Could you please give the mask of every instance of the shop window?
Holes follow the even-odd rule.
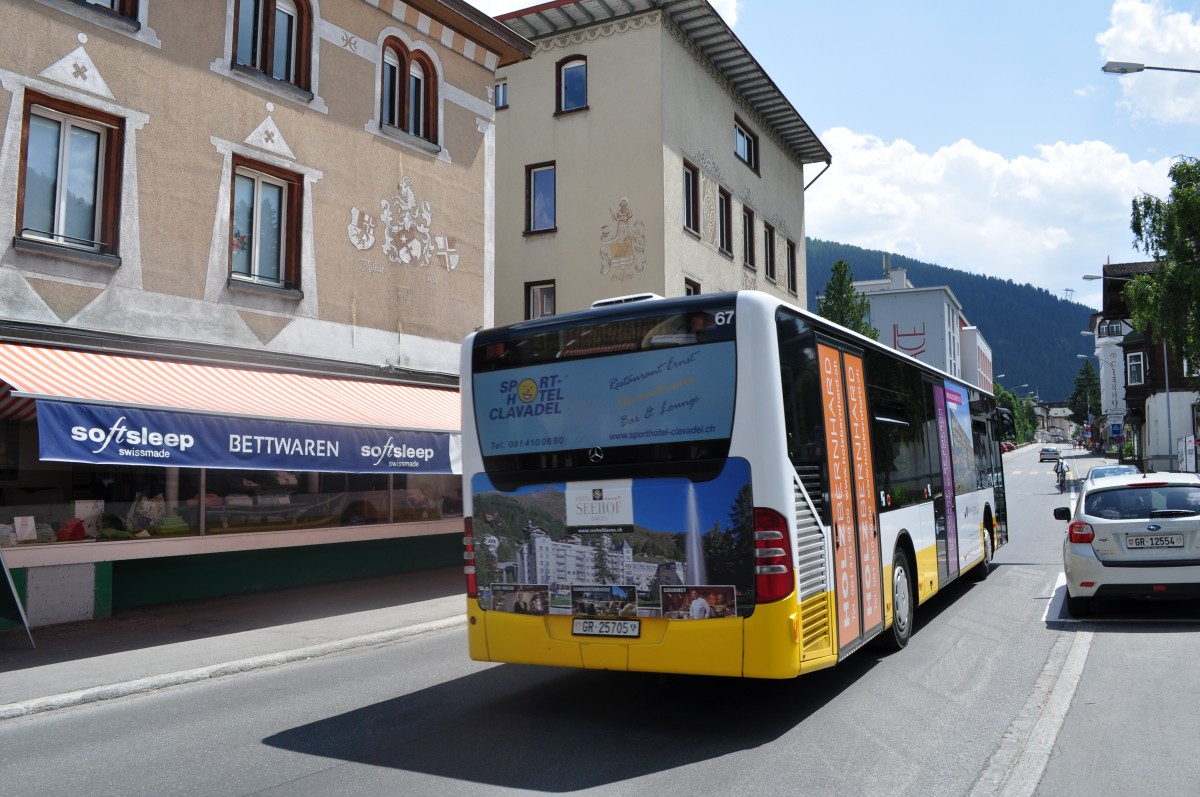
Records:
[[[421,51],[410,51],[398,38],[390,37],[383,44],[383,64],[381,70],[381,95],[380,126],[399,130],[432,143],[437,143],[438,102],[437,97],[437,70],[429,56]]]
[[[554,280],[540,282],[526,283],[526,296],[525,319],[533,319],[555,315],[556,286]]]
[[[556,165],[553,162],[526,166],[526,232],[540,232],[556,230]]]
[[[310,84],[310,57],[313,27],[312,13],[306,0],[235,0],[234,29],[234,64],[272,79],[307,90]]]
[[[117,238],[119,226],[120,154],[123,143],[124,120],[85,107],[26,91],[22,139],[24,143],[17,198],[18,238],[25,241],[37,241],[102,255],[117,255]]]
[[[27,483],[19,476],[0,490],[0,546],[69,542],[89,543],[138,539],[150,540],[244,532],[292,531],[393,523],[429,522],[462,517],[462,477],[439,474],[365,474],[124,466],[81,463],[47,462],[40,465],[36,479]],[[16,518],[33,518],[18,526]]]
[[[557,75],[557,96],[556,113],[563,113],[587,109],[587,62],[585,57],[579,56],[571,56],[558,62]]]
[[[231,206],[230,261],[231,278],[291,289],[299,289],[301,176],[235,156],[234,182]]]

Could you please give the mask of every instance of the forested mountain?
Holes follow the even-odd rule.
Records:
[[[948,286],[957,298],[968,321],[979,328],[992,351],[995,373],[1005,375],[1000,384],[1022,394],[1036,389],[1043,401],[1066,401],[1082,362],[1076,355],[1094,353],[1094,339],[1079,333],[1089,328],[1092,309],[1080,303],[1062,299],[1039,287],[933,265],[898,255],[891,255],[891,269],[905,268],[909,281],[916,287]],[[883,252],[807,238],[807,269],[808,309],[815,310],[817,293],[823,293],[836,260],[848,262],[856,280],[883,279]],[[1028,384],[1030,388],[1016,391],[1016,385]],[[880,341],[888,339],[881,329]]]

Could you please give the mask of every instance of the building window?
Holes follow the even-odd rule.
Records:
[[[789,240],[786,245],[787,291],[794,296],[798,294],[797,252],[795,243]]]
[[[699,234],[699,171],[697,167],[685,161],[683,165],[683,181],[684,227],[694,233]]]
[[[103,254],[116,254],[119,217],[120,161],[124,125],[122,119],[67,102],[26,92],[21,177],[18,193],[19,238],[41,240]]]
[[[1145,374],[1144,353],[1140,352],[1127,353],[1127,383],[1130,385],[1141,385],[1145,383]]]
[[[279,287],[298,289],[299,256],[301,232],[299,220],[301,177],[282,170],[235,156],[230,238],[230,271],[233,278]]]
[[[731,243],[732,233],[731,219],[732,211],[731,193],[722,188],[718,188],[718,217],[717,221],[718,235],[718,248],[723,253],[732,255]]]
[[[746,268],[755,269],[754,223],[754,212],[748,208],[743,208],[743,263]]]
[[[759,168],[758,139],[749,129],[747,125],[739,118],[735,117],[734,132],[735,155],[757,173]]]
[[[587,108],[587,67],[586,58],[579,56],[571,56],[558,62],[557,69],[557,94],[556,113],[563,113]]]
[[[764,276],[773,283],[776,279],[775,230],[770,224],[764,224]]]
[[[527,195],[526,212],[526,232],[536,232],[554,230],[556,226],[556,165],[552,162],[526,166],[526,191]]]
[[[268,77],[307,90],[309,86],[309,57],[313,25],[311,12],[306,0],[235,0],[234,64],[258,72]]]
[[[503,109],[508,107],[508,86],[507,81],[498,81],[494,87],[494,107],[497,109]]]
[[[1110,320],[1108,321],[1101,321],[1098,327],[1098,335],[1101,337],[1113,337],[1124,336],[1122,321],[1116,320]]]
[[[701,292],[700,284],[696,281],[684,278],[684,295],[687,296],[699,295]]]
[[[137,20],[137,0],[83,0],[84,4],[95,6],[110,11],[116,15],[130,19]]]
[[[525,319],[533,319],[555,315],[555,284],[553,280],[539,282],[526,283],[525,295],[526,299],[525,314]]]
[[[437,91],[436,68],[425,53],[411,52],[397,38],[389,37],[383,44],[383,63],[381,71],[381,97],[380,120],[382,126],[394,128],[432,143],[437,142]]]

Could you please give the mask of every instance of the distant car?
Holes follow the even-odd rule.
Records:
[[[1060,459],[1060,452],[1058,448],[1050,446],[1052,447],[1042,447],[1039,452],[1039,462],[1052,461],[1056,461]]]
[[[1068,612],[1077,618],[1090,615],[1094,600],[1112,597],[1166,598],[1196,597],[1200,589],[1200,475],[1187,473],[1154,473],[1103,477],[1085,481],[1074,509],[1063,507],[1054,509],[1054,518],[1069,522],[1063,545],[1063,560],[1066,579]]]
[[[1142,473],[1137,467],[1132,465],[1103,465],[1101,466],[1095,466],[1090,469],[1086,477],[1087,480],[1095,480],[1101,478],[1112,476],[1127,475],[1136,475]]]
[[[1000,448],[1003,454],[1015,450],[1016,446],[1014,443],[1007,441],[1000,441]]]

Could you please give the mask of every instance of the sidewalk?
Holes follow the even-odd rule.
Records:
[[[426,631],[453,626],[465,622],[465,584],[461,566],[282,590],[123,610],[108,618],[31,629],[36,649],[31,648],[24,629],[0,633],[0,720],[271,666],[354,648],[386,643]]]

